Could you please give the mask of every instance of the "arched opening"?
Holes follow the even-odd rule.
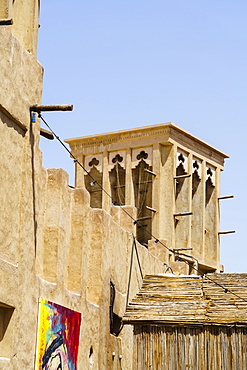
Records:
[[[117,162],[111,171],[110,170],[109,176],[111,187],[111,194],[115,205],[124,205],[125,203],[125,169]]]
[[[94,166],[96,165],[92,165],[92,168],[89,173],[91,175],[85,175],[85,186],[88,191],[89,191],[90,195],[90,207],[95,208],[102,208],[102,173]]]
[[[151,211],[146,207],[152,207],[152,175],[145,170],[152,171],[152,166],[148,165],[145,161],[148,155],[148,154],[143,151],[138,155],[141,157],[136,159],[141,159],[139,163],[133,171],[132,176],[133,180],[135,201],[135,205],[137,209],[137,219],[138,223],[137,225],[136,234],[138,242],[147,247],[148,246],[148,242],[151,238],[150,234],[152,231],[152,216]]]

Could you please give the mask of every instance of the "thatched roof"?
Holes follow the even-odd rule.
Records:
[[[151,275],[145,276],[141,290],[129,304],[124,317],[124,323],[140,323],[179,324],[183,325],[187,324],[200,325],[232,325],[237,324],[247,326],[247,274],[234,273],[228,274],[207,274],[208,277],[190,276],[156,275]],[[218,283],[229,290],[227,293]]]

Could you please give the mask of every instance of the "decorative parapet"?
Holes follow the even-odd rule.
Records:
[[[102,154],[93,154],[95,155],[90,155],[85,157],[85,161],[84,163],[85,169],[89,172],[94,167],[96,167],[98,171],[102,172],[102,168],[103,156]]]
[[[138,165],[141,160],[144,160],[148,165],[152,166],[152,147],[140,147],[142,148],[132,149],[132,168],[134,168]]]
[[[109,163],[108,167],[109,171],[113,169],[116,164],[119,163],[125,170],[126,168],[126,151],[124,150],[117,150],[119,151],[110,152],[109,155]]]

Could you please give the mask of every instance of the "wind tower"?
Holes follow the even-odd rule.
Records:
[[[194,267],[202,273],[221,271],[219,241],[219,209],[220,187],[220,173],[223,169],[225,159],[229,156],[172,123],[164,123],[156,125],[65,140],[69,144],[73,154],[83,165],[86,172],[76,163],[76,187],[86,188],[90,194],[91,207],[102,208],[108,212],[121,224],[121,214],[126,219],[125,212],[120,208],[125,208],[137,222],[135,233],[139,242],[146,247],[154,254],[176,270],[183,266],[182,271],[189,273],[195,273]],[[155,239],[157,239],[174,252],[170,252]],[[173,264],[179,259],[184,262]],[[127,222],[133,223],[130,217]],[[127,224],[122,222],[123,228]]]

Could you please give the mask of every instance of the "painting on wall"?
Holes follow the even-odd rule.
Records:
[[[36,360],[35,370],[77,370],[77,364],[79,344],[79,339],[81,319],[81,313],[72,310],[47,300],[41,298],[39,301],[39,315],[37,339]]]

